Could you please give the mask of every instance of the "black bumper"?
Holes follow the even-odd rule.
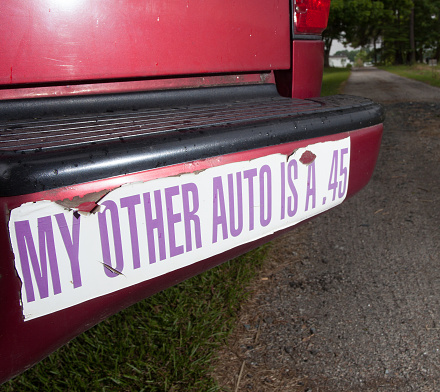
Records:
[[[258,86],[224,87],[67,98],[6,101],[0,104],[0,197],[26,194],[187,162],[233,153],[364,128],[384,122],[382,107],[365,98],[344,95],[304,100],[284,98],[279,96],[274,85]]]

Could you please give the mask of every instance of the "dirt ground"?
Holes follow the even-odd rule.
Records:
[[[400,391],[440,391],[440,94],[440,90],[374,69],[354,71],[345,88],[346,93],[366,96],[383,103],[386,110],[385,131],[377,167],[370,184],[356,196],[335,209],[300,227],[274,242],[268,268],[254,285],[252,298],[243,306],[236,331],[222,352],[214,373],[225,391]]]

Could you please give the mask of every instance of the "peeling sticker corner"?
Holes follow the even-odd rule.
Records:
[[[54,202],[68,210],[76,210],[80,213],[84,212],[85,213],[92,213],[99,212],[93,210],[99,206],[98,202],[110,192],[110,190],[107,189],[97,192],[90,193],[82,197],[76,196],[71,199],[65,199]]]
[[[205,168],[204,169],[194,170],[196,171],[192,172],[192,174],[197,175],[204,172],[204,171],[208,169]]]
[[[79,205],[77,210],[78,214],[85,216],[91,215],[101,211],[101,206],[95,202],[85,202],[80,205]]]
[[[316,157],[316,155],[312,152],[310,150],[306,150],[301,156],[299,160],[302,164],[307,165],[309,165],[315,161]]]
[[[290,154],[286,155],[286,164],[290,159],[298,150],[299,149],[294,149],[296,150],[293,150]]]

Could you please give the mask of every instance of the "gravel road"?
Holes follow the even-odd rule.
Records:
[[[354,70],[345,88],[345,93],[366,96],[384,104],[387,115],[383,142],[376,170],[369,185],[357,195],[340,206],[275,241],[268,269],[255,284],[255,293],[242,309],[239,326],[221,355],[215,374],[227,391],[400,391],[440,391],[440,98],[440,90],[375,69]]]
[[[406,102],[410,100],[412,102],[440,102],[440,93],[439,88],[430,86],[414,80],[403,78],[394,74],[371,67],[367,68],[353,69],[351,77],[344,90],[344,94],[359,95],[372,99],[377,102],[383,103],[396,102]]]

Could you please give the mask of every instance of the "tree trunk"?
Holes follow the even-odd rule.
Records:
[[[411,65],[415,63],[416,61],[416,52],[415,41],[415,37],[414,24],[415,26],[414,19],[414,8],[413,6],[411,10],[410,21],[410,46],[411,50],[410,63]]]
[[[329,67],[329,59],[332,42],[333,39],[328,37],[325,37],[324,40],[324,67]]]
[[[377,54],[376,41],[376,37],[374,37],[373,42],[373,50],[374,58],[373,62],[374,60],[374,65],[378,64],[377,63]]]
[[[417,56],[416,57],[416,61],[423,63],[424,61],[423,54],[423,50],[424,49],[420,48],[416,51]]]

